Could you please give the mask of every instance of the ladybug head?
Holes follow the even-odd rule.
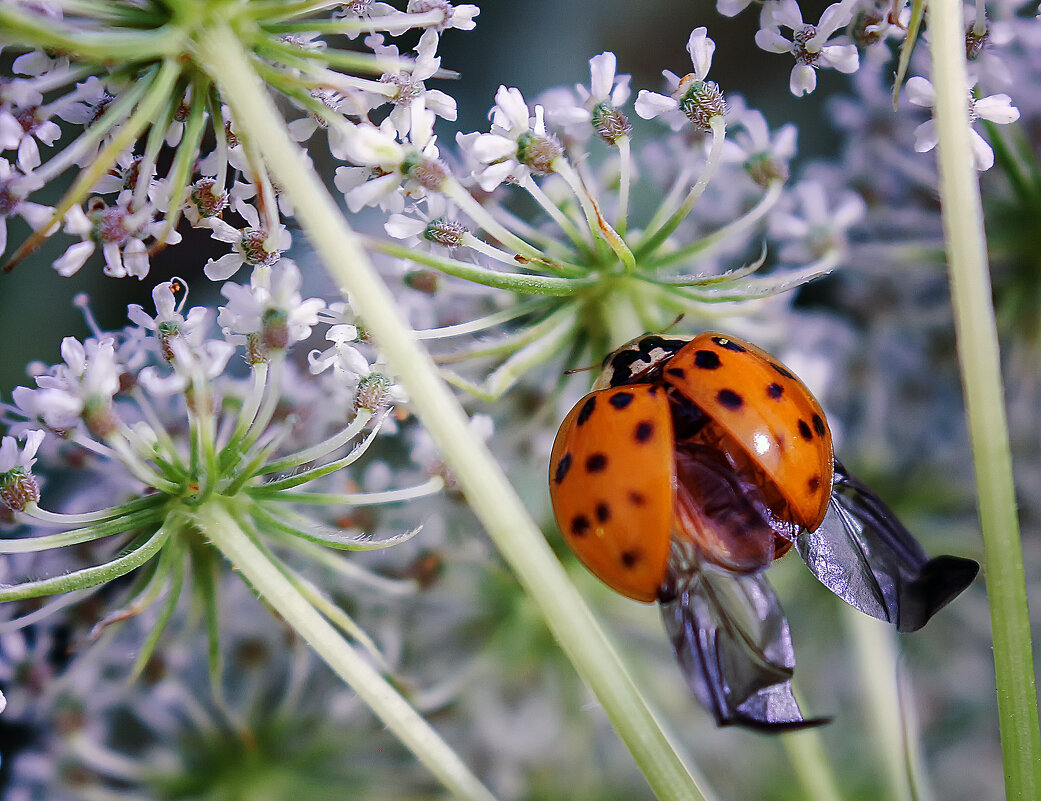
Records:
[[[657,334],[646,334],[627,343],[606,357],[603,363],[603,370],[593,386],[593,390],[605,389],[635,383],[643,383],[653,379],[667,361],[689,342],[691,338],[677,335],[667,337]]]

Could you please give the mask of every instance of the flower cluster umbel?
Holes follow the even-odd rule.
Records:
[[[145,278],[153,252],[179,241],[178,226],[183,219],[233,247],[228,255],[207,265],[207,275],[218,281],[232,276],[243,264],[273,266],[291,242],[280,218],[280,198],[249,134],[239,130],[227,107],[216,100],[215,80],[196,53],[201,39],[223,25],[241,31],[265,82],[303,115],[291,124],[291,133],[303,142],[319,128],[328,129],[333,154],[341,158],[354,121],[390,107],[390,119],[406,128],[409,117],[421,108],[450,120],[457,115],[454,99],[424,84],[441,69],[436,51],[440,36],[448,29],[472,29],[478,9],[472,5],[453,6],[446,0],[410,0],[407,11],[370,1],[347,3],[331,17],[316,18],[311,3],[139,3],[134,0],[81,5],[0,3],[0,45],[33,49],[13,59],[14,79],[0,86],[0,162],[0,255],[6,251],[7,218],[21,216],[35,232],[6,258],[8,270],[60,228],[76,239],[53,264],[63,276],[77,272],[95,252],[102,254],[107,276]],[[28,198],[70,170],[79,170],[76,181],[53,208]],[[414,30],[422,32],[414,57],[403,55],[385,38]],[[361,51],[334,50],[326,40],[363,38]],[[59,144],[63,124],[77,135]]]
[[[293,261],[283,258],[275,267],[255,267],[250,285],[224,284],[227,301],[215,318],[207,307],[184,308],[188,289],[181,280],[159,284],[153,291],[154,315],[133,304],[128,311],[132,324],[120,332],[99,331],[83,342],[68,336],[61,345],[63,363],[36,372],[35,387],[17,387],[3,415],[12,433],[0,441],[0,501],[9,517],[34,529],[63,528],[61,533],[3,540],[0,553],[39,552],[99,540],[114,543],[104,564],[0,587],[0,600],[14,600],[92,588],[158,559],[150,579],[136,583],[121,607],[138,611],[167,589],[180,586],[185,557],[193,562],[210,560],[198,519],[200,510],[216,504],[229,511],[245,530],[279,548],[315,543],[338,549],[372,549],[402,542],[416,532],[374,540],[365,533],[335,526],[352,507],[405,500],[439,491],[443,483],[439,476],[409,488],[365,495],[337,476],[366,452],[394,404],[405,400],[383,368],[373,364],[370,347],[358,341],[344,303],[328,309],[323,301],[300,296],[300,272]],[[87,512],[56,513],[40,507],[40,489],[32,468],[42,447],[51,469],[75,461],[79,473],[97,474],[88,494],[93,506],[107,495],[116,505]],[[305,375],[286,357],[293,348],[310,337],[315,326],[327,327],[331,348],[313,352]],[[238,351],[252,371],[248,379],[236,377],[232,359]],[[300,490],[315,481],[328,491],[318,495]],[[150,647],[139,656],[138,670],[147,662]],[[315,510],[308,515],[296,510],[305,504]],[[171,611],[178,592],[167,592]]]

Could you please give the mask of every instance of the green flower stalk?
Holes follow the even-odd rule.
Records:
[[[930,50],[936,85],[936,119],[939,142],[940,187],[960,359],[979,496],[978,503],[985,550],[985,566],[991,615],[1007,799],[1032,799],[1041,794],[1041,741],[1025,580],[998,347],[978,179],[972,166],[969,122],[962,87],[967,86],[963,21],[960,4],[940,1],[929,5]]]

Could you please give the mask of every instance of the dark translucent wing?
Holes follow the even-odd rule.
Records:
[[[841,598],[864,613],[896,625],[899,631],[914,631],[924,626],[931,616],[964,590],[976,576],[979,566],[975,561],[951,556],[928,557],[921,546],[880,499],[866,487],[848,474],[837,459],[831,501],[823,523],[814,531],[801,531],[796,540],[797,550],[810,569],[824,585]]]
[[[790,682],[795,662],[788,624],[774,591],[761,574],[743,575],[721,570],[687,559],[677,560],[674,556],[660,602],[665,625],[691,690],[720,726],[734,724],[770,731],[788,730],[828,722],[820,719],[805,720],[793,695]]]

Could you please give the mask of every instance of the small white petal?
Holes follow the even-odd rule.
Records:
[[[393,214],[388,219],[384,226],[385,231],[391,236],[398,239],[405,239],[421,235],[428,225],[424,220],[399,214]]]
[[[242,258],[238,254],[234,252],[221,257],[217,260],[209,259],[204,267],[204,273],[209,280],[218,281],[224,281],[231,277],[243,264]]]
[[[713,40],[707,37],[707,28],[703,26],[694,29],[691,33],[686,48],[691,57],[694,68],[694,75],[696,80],[704,80],[710,68],[715,48]]]
[[[778,53],[786,53],[791,52],[792,42],[781,35],[778,29],[774,28],[763,28],[756,32],[754,39],[757,46],[761,49],[767,52]]]
[[[909,102],[915,105],[927,108],[932,108],[935,103],[935,90],[930,81],[923,77],[919,76],[913,76],[906,82],[905,89]]]
[[[481,134],[472,142],[471,153],[475,159],[483,163],[488,164],[507,158],[516,157],[517,149],[517,142],[513,139],[493,134]]]
[[[590,91],[592,102],[597,103],[607,99],[611,92],[616,70],[616,57],[614,53],[608,51],[591,58],[589,62],[591,78]]]
[[[42,163],[38,147],[35,139],[31,136],[26,135],[22,138],[17,150],[17,162],[22,172],[29,173]]]
[[[503,182],[510,178],[515,166],[512,162],[501,162],[497,164],[491,164],[475,176],[481,188],[486,192],[492,192]]]
[[[782,0],[776,3],[767,3],[764,7],[764,15],[769,14],[774,24],[784,26],[796,31],[801,30],[804,26],[801,10],[797,0]]]
[[[69,277],[79,270],[94,251],[95,247],[91,241],[83,241],[72,245],[57,259],[53,263],[54,269],[64,277]]]
[[[937,138],[936,125],[934,120],[928,120],[917,127],[914,132],[915,139],[915,143],[914,147],[917,152],[927,152],[933,149],[937,143]]]
[[[673,98],[645,90],[641,90],[635,102],[635,110],[640,117],[648,120],[678,109],[677,101]]]
[[[522,131],[528,129],[529,115],[527,105],[520,90],[516,88],[508,88],[501,85],[495,94],[496,106],[493,110],[493,123],[509,130],[517,130]]]
[[[748,6],[751,0],[717,0],[716,6],[719,13],[724,16],[728,17],[732,17],[738,14]]]
[[[822,48],[820,61],[824,66],[829,66],[845,74],[855,73],[859,67],[859,56],[855,45],[830,45]]]
[[[973,129],[970,129],[970,142],[973,155],[974,165],[977,171],[985,171],[991,168],[994,163],[994,155],[993,151],[989,145],[979,133]]]
[[[792,94],[798,97],[804,94],[812,93],[816,86],[816,71],[810,65],[797,64],[792,71],[790,79],[790,90]]]
[[[834,32],[848,24],[853,16],[854,7],[850,4],[840,2],[828,6],[821,15],[820,20],[816,26],[817,32],[811,39],[823,44]]]
[[[1006,94],[998,94],[976,100],[974,106],[976,113],[983,119],[999,124],[1008,124],[1019,119],[1020,113],[1018,109],[1011,104],[1011,98]]]

